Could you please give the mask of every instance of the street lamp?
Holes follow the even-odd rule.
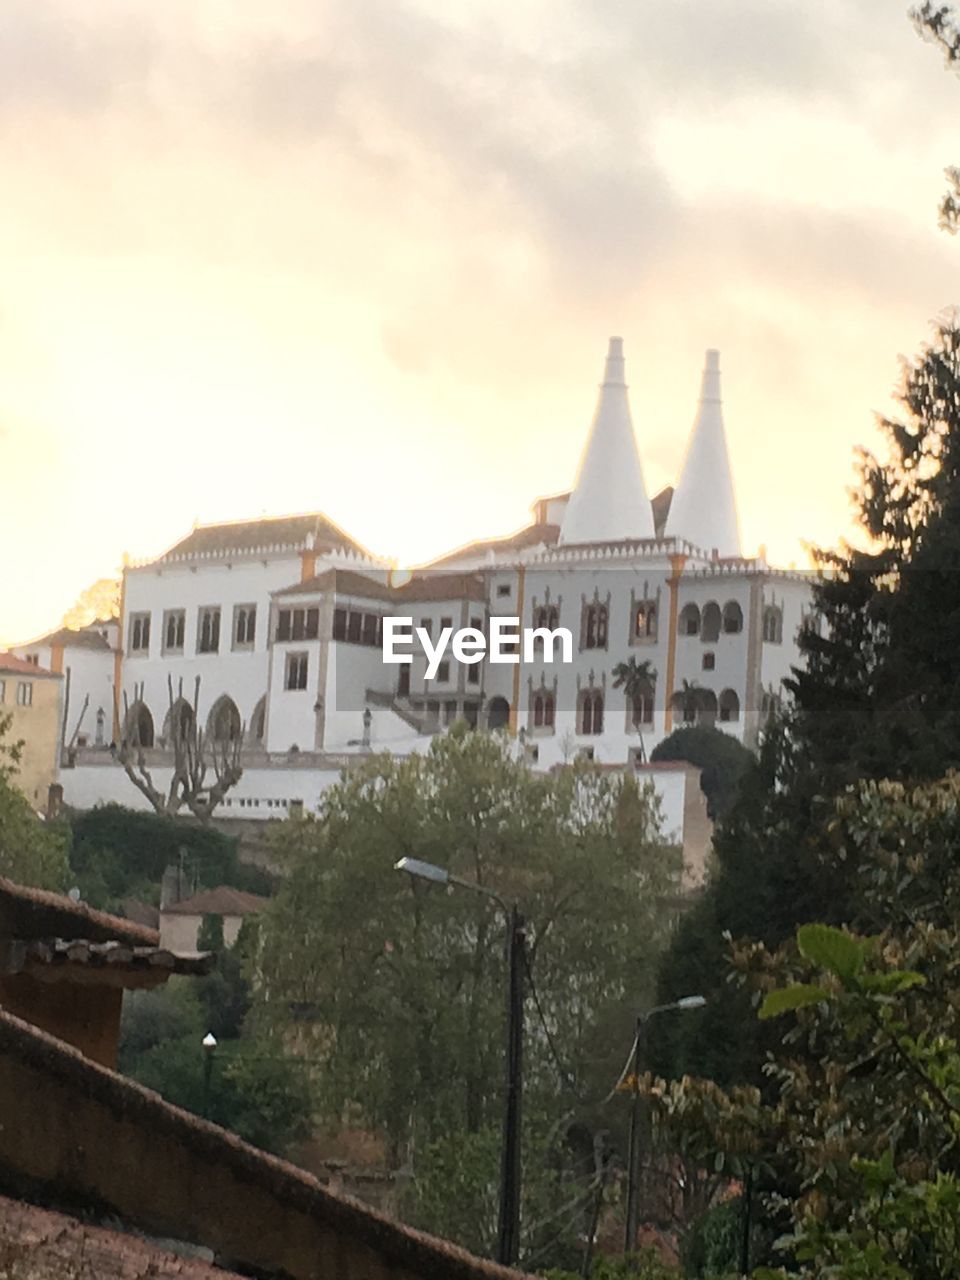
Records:
[[[628,1177],[625,1240],[625,1252],[630,1252],[635,1246],[638,1224],[639,1176],[640,1162],[640,1104],[639,1077],[643,1043],[646,1026],[653,1017],[669,1011],[689,1011],[701,1008],[707,1003],[702,995],[690,995],[666,1004],[659,1005],[639,1014],[636,1021],[636,1031],[632,1059],[633,1093],[628,1156]]]
[[[218,1042],[212,1032],[208,1032],[201,1042],[204,1053],[203,1068],[203,1117],[209,1119],[209,1107],[210,1089],[214,1055]]]
[[[506,1266],[516,1263],[519,1253],[521,1158],[522,1061],[525,942],[524,921],[516,905],[509,906],[493,891],[485,886],[460,878],[437,865],[404,856],[395,865],[395,869],[429,882],[472,890],[492,899],[502,911],[507,924],[506,956],[507,976],[506,1062],[505,1069],[506,1087],[501,1165],[497,1261]]]

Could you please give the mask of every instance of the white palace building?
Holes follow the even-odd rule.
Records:
[[[293,807],[315,809],[325,787],[368,751],[416,752],[458,720],[508,730],[536,768],[548,768],[583,753],[604,765],[648,769],[675,829],[683,826],[684,771],[642,763],[653,747],[678,724],[707,721],[753,746],[798,656],[797,635],[812,610],[809,579],[742,556],[732,475],[722,417],[718,352],[708,350],[693,428],[677,485],[649,498],[631,419],[621,339],[612,338],[595,413],[572,492],[536,501],[530,525],[503,539],[473,543],[401,577],[319,513],[197,527],[158,558],[124,568],[121,619],[77,632],[60,631],[14,651],[66,676],[61,783],[67,803],[83,806],[105,800],[144,804],[109,748],[135,732],[162,784],[170,717],[198,695],[199,717],[213,737],[243,737],[244,775],[219,813],[231,817],[280,818]],[[437,634],[443,626],[487,628],[493,615],[517,617],[521,626],[566,627],[573,633],[573,661],[547,663],[541,650],[514,665],[444,661],[429,682],[422,656],[411,665],[386,665],[381,650],[381,619],[401,615]],[[647,665],[649,683],[633,702],[614,683],[614,668],[632,658]]]

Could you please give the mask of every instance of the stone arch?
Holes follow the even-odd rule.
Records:
[[[741,607],[736,601],[728,601],[723,607],[723,634],[737,634],[743,631],[743,615]]]
[[[723,619],[719,605],[715,601],[710,601],[703,608],[701,620],[701,638],[704,642],[713,643],[717,641],[720,635]]]
[[[239,710],[231,697],[222,694],[212,705],[207,722],[207,736],[212,742],[227,743],[236,741],[242,736],[243,726]]]
[[[265,694],[256,703],[251,716],[249,735],[250,740],[253,745],[262,744],[265,738],[267,699]]]
[[[193,708],[185,698],[179,696],[169,709],[164,722],[164,739],[170,745],[175,739],[189,736],[193,731],[195,720]]]
[[[509,723],[510,713],[510,705],[506,699],[500,696],[495,696],[488,701],[486,717],[487,721],[487,727],[492,730],[507,727]]]
[[[701,617],[699,607],[692,602],[685,605],[679,614],[678,627],[680,636],[695,636],[699,634],[701,625]]]
[[[722,691],[719,698],[719,721],[724,722],[735,722],[740,720],[740,704],[738,695],[734,690],[729,688]]]
[[[135,747],[152,748],[155,742],[155,730],[153,716],[143,700],[139,699],[132,704],[128,710],[124,727],[124,736],[129,743]]]

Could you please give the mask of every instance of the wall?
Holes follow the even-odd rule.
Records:
[[[198,952],[198,939],[204,916],[162,911],[160,917],[160,944],[162,948],[183,955]],[[224,943],[226,947],[231,947],[235,944],[244,920],[243,916],[222,916]]]
[[[0,714],[11,714],[12,724],[6,739],[9,744],[23,739],[24,746],[18,772],[12,780],[37,810],[45,810],[49,786],[57,780],[63,680],[57,676],[0,672],[0,681],[4,686],[4,696],[0,708]],[[32,704],[20,707],[17,702],[18,684],[32,684]]]
[[[214,1249],[228,1266],[282,1273],[294,1280],[514,1280],[517,1273],[480,1260],[440,1240],[411,1230],[326,1190],[314,1178],[163,1102],[159,1096],[82,1058],[79,1054],[4,1013],[0,1017],[0,1171],[9,1186],[41,1188],[46,1199],[76,1202],[115,1215],[125,1224],[156,1235],[190,1241]]]

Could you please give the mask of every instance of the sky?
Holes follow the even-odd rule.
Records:
[[[570,487],[592,413],[609,335],[623,335],[635,428],[651,493],[675,478],[695,409],[704,349],[720,348],[726,420],[746,552],[764,545],[773,562],[805,564],[803,541],[831,544],[849,532],[853,448],[878,444],[875,414],[889,411],[902,357],[914,353],[957,293],[960,245],[936,226],[945,165],[960,162],[960,85],[913,30],[901,0],[236,0],[2,0],[0,33],[0,644],[23,640],[55,625],[82,589],[131,558],[152,557],[200,522],[321,509],[370,549],[406,565],[524,524],[533,498]]]

